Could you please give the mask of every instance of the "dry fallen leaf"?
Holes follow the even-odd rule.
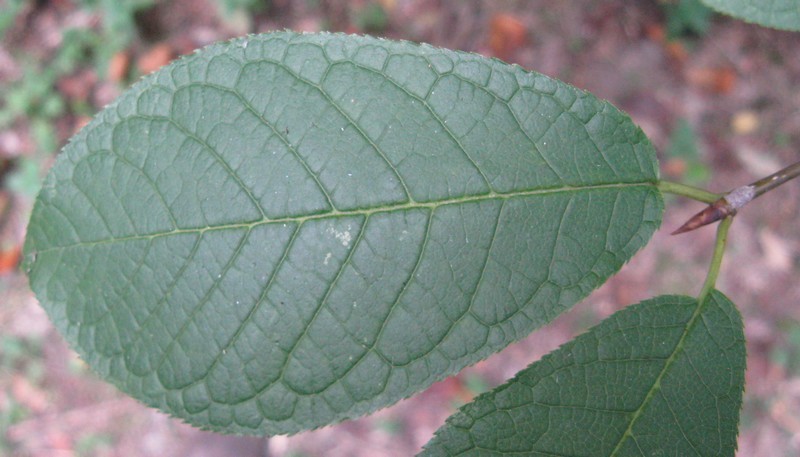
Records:
[[[677,41],[668,41],[664,43],[664,47],[668,55],[674,60],[680,63],[684,63],[688,58],[689,53],[686,48],[681,42]]]
[[[687,169],[687,165],[685,160],[681,158],[671,158],[664,162],[662,169],[665,175],[675,178],[680,178],[685,174]]]
[[[148,74],[154,71],[170,62],[174,56],[173,48],[169,44],[162,42],[154,46],[144,54],[137,59],[137,67],[141,74]]]
[[[687,78],[690,84],[706,89],[719,94],[727,94],[731,92],[735,86],[737,81],[737,76],[734,69],[727,67],[718,67],[716,68],[698,68],[689,70],[687,74]]]
[[[130,65],[130,56],[127,51],[118,51],[110,60],[108,67],[108,79],[114,82],[121,82],[126,79]]]
[[[17,210],[10,192],[0,189],[0,277],[14,270],[19,263],[21,252],[21,241],[17,241],[22,235],[17,236],[17,232],[14,229],[14,214]],[[0,159],[0,179],[3,179],[3,173],[9,169],[3,166],[4,162]]]
[[[752,133],[756,131],[760,124],[758,116],[755,112],[748,110],[736,112],[731,121],[731,126],[734,133],[744,135]]]
[[[32,384],[28,379],[21,375],[14,375],[12,379],[11,391],[15,400],[21,404],[33,413],[38,414],[46,410],[49,403],[46,393],[40,388]]]
[[[490,23],[489,38],[489,45],[494,55],[499,58],[506,60],[510,58],[516,50],[526,43],[528,33],[527,28],[521,21],[511,14],[504,13],[500,13],[493,16]]]
[[[684,63],[688,57],[688,52],[684,44],[680,41],[668,39],[666,31],[662,24],[649,24],[645,26],[645,33],[648,38],[649,39],[661,45],[668,56],[680,64]]]
[[[379,2],[384,9],[388,12],[393,11],[397,6],[397,0],[379,0]]]
[[[15,246],[5,249],[0,249],[0,276],[7,274],[12,271],[16,269],[19,263],[21,251],[19,246]]]
[[[77,132],[85,126],[91,121],[91,117],[87,116],[83,115],[85,116],[77,116],[75,120],[74,119],[73,130],[72,135],[76,134]]]
[[[651,24],[646,24],[644,30],[647,37],[651,40],[661,44],[665,43],[666,39],[666,33],[662,24],[656,23],[649,23]]]
[[[791,271],[793,260],[793,250],[789,242],[775,233],[767,229],[763,229],[759,234],[759,241],[762,248],[764,262],[768,268],[774,271],[789,272]]]
[[[93,89],[97,83],[98,78],[95,72],[89,69],[85,69],[63,77],[58,80],[57,85],[58,91],[65,97],[70,100],[83,102],[88,101]]]

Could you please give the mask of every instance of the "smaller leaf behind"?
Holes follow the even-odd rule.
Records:
[[[638,455],[733,455],[736,448],[738,420],[744,386],[745,350],[742,320],[734,304],[715,290],[702,305],[694,298],[679,296],[661,296],[624,309],[519,373],[511,381],[479,397],[450,418],[421,453],[426,456],[573,455],[609,456]]]

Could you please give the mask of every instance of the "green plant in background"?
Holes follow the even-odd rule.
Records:
[[[389,18],[387,13],[383,6],[379,3],[370,2],[355,12],[354,23],[359,30],[369,33],[382,33],[387,27],[389,23]]]
[[[785,340],[770,353],[770,357],[774,363],[793,375],[800,374],[800,322],[793,320],[789,320],[788,322],[784,322],[780,327],[785,338]]]
[[[43,161],[39,156],[57,149],[59,142],[55,128],[55,120],[69,111],[75,114],[89,114],[89,109],[84,101],[67,102],[57,89],[59,79],[73,72],[89,58],[91,49],[96,48],[99,38],[92,30],[82,29],[71,29],[64,33],[62,46],[48,65],[44,66],[37,63],[27,62],[23,65],[21,78],[4,87],[0,87],[5,96],[0,107],[0,129],[8,128],[23,118],[28,124],[31,137],[36,145],[36,153],[30,157],[23,157],[17,168],[8,178],[9,186],[13,189],[31,197],[35,196],[39,189],[41,180],[40,166]]]
[[[216,4],[219,15],[229,29],[237,31],[242,34],[246,33],[252,30],[253,26],[253,16],[267,11],[270,5],[269,0],[216,0]]]
[[[90,113],[90,108],[82,101],[75,101],[70,107],[57,90],[56,83],[63,77],[70,74],[83,65],[92,64],[100,75],[105,74],[108,60],[116,52],[129,45],[135,33],[134,13],[151,4],[153,0],[121,1],[83,0],[81,5],[102,12],[102,32],[84,28],[71,28],[64,32],[60,47],[47,65],[29,62],[23,64],[22,77],[2,89],[5,95],[3,104],[0,108],[0,128],[6,128],[18,119],[25,118],[29,121],[33,136],[40,151],[52,151],[59,145],[52,126],[55,120],[69,110],[76,114],[85,115]],[[20,16],[24,2],[14,2],[0,16],[0,33],[4,33]]]
[[[4,105],[0,111],[0,124],[4,127],[20,118],[29,118],[34,126],[38,122],[50,124],[68,109],[79,114],[88,114],[87,107],[80,105],[69,106],[56,89],[56,84],[59,79],[73,72],[82,65],[91,62],[92,51],[102,39],[91,30],[79,28],[66,30],[63,36],[62,45],[51,61],[45,66],[28,62],[23,68],[23,76],[6,90],[7,94]],[[58,145],[54,143],[41,143],[42,149],[46,146],[50,150]]]
[[[60,142],[55,129],[55,121],[67,112],[77,115],[91,115],[92,109],[85,100],[65,100],[57,89],[58,81],[88,63],[101,77],[106,74],[109,61],[114,54],[130,46],[137,34],[136,15],[157,4],[157,0],[128,0],[120,1],[98,0],[80,0],[78,5],[100,15],[100,31],[84,28],[72,28],[65,31],[59,49],[47,65],[29,61],[24,61],[21,78],[11,83],[0,87],[4,95],[0,109],[0,129],[9,128],[20,119],[25,119],[36,147],[36,154],[31,157],[22,157],[19,164],[7,179],[8,186],[13,190],[32,197],[39,191],[41,179],[41,154],[48,154],[58,148]],[[269,5],[267,0],[216,0],[222,14],[232,14],[239,10],[252,13],[264,10]],[[23,0],[11,0],[0,13],[0,38],[18,20],[26,5]]]
[[[126,48],[137,35],[136,15],[156,4],[156,0],[79,0],[80,6],[97,13],[101,16],[101,29],[100,34],[101,38],[94,49],[96,66],[99,75],[105,75],[108,63],[114,54]]]
[[[672,39],[686,35],[704,35],[708,31],[713,11],[699,0],[666,0],[662,2],[662,7],[666,15],[666,22],[667,36]]]
[[[268,8],[270,3],[269,0],[217,0],[217,4],[223,16],[229,17],[240,12],[251,14],[255,14],[263,12]]]
[[[666,151],[666,156],[672,159],[679,160],[685,168],[682,179],[688,184],[697,186],[707,183],[711,176],[711,171],[702,158],[702,154],[698,145],[698,138],[691,125],[686,119],[680,118],[671,133],[668,145]]]
[[[12,27],[16,19],[19,15],[25,5],[25,0],[7,0],[4,5],[4,7],[0,13],[0,39],[4,36],[7,30]]]
[[[103,434],[96,434],[92,433],[80,437],[76,440],[75,449],[76,454],[81,457],[88,457],[106,454],[111,454],[113,441],[111,436]]]
[[[33,136],[42,150],[56,148],[57,144],[54,131],[51,127],[53,120],[62,114],[65,109],[65,102],[55,88],[56,74],[54,68],[44,71],[29,63],[23,67],[23,77],[15,84],[5,90],[6,96],[3,104],[0,108],[0,128],[7,128],[18,119],[25,117],[29,119]]]
[[[24,253],[31,286],[58,329],[94,370],[131,395],[199,427],[226,433],[266,434],[295,433],[365,414],[398,401],[522,338],[587,296],[644,246],[661,222],[665,192],[710,203],[689,228],[722,219],[709,273],[697,296],[660,296],[626,308],[460,409],[426,446],[425,455],[652,455],[733,455],[744,383],[745,351],[742,321],[734,304],[714,288],[733,214],[750,200],[800,174],[800,164],[723,195],[660,179],[654,148],[629,117],[607,103],[559,81],[484,57],[421,45],[345,35],[282,32],[247,37],[210,46],[143,79],[100,114],[68,144],[47,177],[31,217]]]
[[[0,336],[0,373],[14,373],[34,385],[41,385],[43,381],[44,369],[41,352],[42,341],[5,336]],[[7,430],[12,426],[29,418],[31,412],[25,404],[21,403],[11,395],[5,395],[1,398],[3,406],[0,410],[0,430]],[[0,434],[0,454],[5,455],[13,455],[13,446],[6,439],[5,434]],[[10,386],[0,385],[0,391],[6,392],[11,391]],[[11,375],[5,379],[12,380]]]

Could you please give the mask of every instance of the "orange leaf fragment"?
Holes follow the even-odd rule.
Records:
[[[666,51],[669,56],[676,61],[680,63],[685,62],[688,58],[689,53],[686,48],[681,42],[677,41],[667,41],[664,45]]]
[[[719,94],[727,94],[731,92],[735,86],[737,81],[737,76],[734,70],[729,67],[719,67],[715,68],[703,68],[690,70],[687,75],[689,82],[695,85]]]
[[[748,110],[736,112],[731,121],[731,126],[734,133],[744,135],[753,133],[759,128],[760,124],[758,116],[755,112]]]
[[[170,62],[174,56],[174,52],[171,46],[166,43],[159,43],[142,55],[137,60],[137,67],[142,74],[148,74],[154,71]]]
[[[120,82],[126,79],[130,65],[130,56],[127,51],[120,51],[113,55],[109,62],[108,69],[108,79],[114,82]]]
[[[511,14],[505,13],[498,13],[492,17],[490,24],[489,37],[489,45],[493,54],[502,59],[507,59],[527,41],[528,29],[521,21]]]
[[[7,249],[0,250],[0,275],[4,275],[16,269],[19,264],[20,259],[21,255],[21,250],[20,246],[14,246]]]
[[[31,381],[21,375],[15,375],[12,377],[11,392],[16,400],[21,404],[34,413],[42,413],[47,409],[49,402],[45,391],[31,383]]]
[[[687,164],[685,160],[681,158],[672,158],[667,160],[664,164],[663,168],[663,172],[667,175],[673,177],[682,177],[686,173],[687,169]]]
[[[650,23],[645,26],[645,33],[648,38],[649,39],[655,42],[663,44],[666,40],[666,33],[664,29],[663,25],[655,23]]]

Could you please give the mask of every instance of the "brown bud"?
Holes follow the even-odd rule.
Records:
[[[691,231],[720,220],[728,216],[735,215],[736,209],[723,197],[711,204],[691,218],[679,228],[670,234],[675,235]]]

